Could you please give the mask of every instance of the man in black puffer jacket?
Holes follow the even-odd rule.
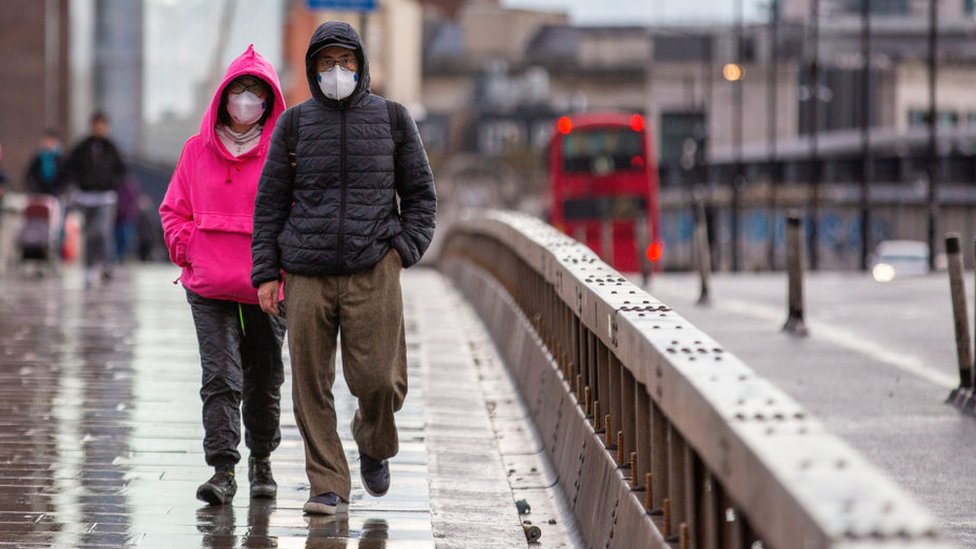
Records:
[[[386,493],[389,485],[388,459],[399,451],[394,412],[401,408],[407,389],[406,364],[400,270],[418,262],[432,240],[437,200],[430,168],[416,125],[403,107],[371,94],[368,59],[358,33],[347,23],[327,22],[317,28],[306,53],[306,73],[313,98],[285,112],[278,120],[258,188],[254,214],[252,283],[258,288],[262,309],[278,314],[279,283],[284,271],[284,306],[288,316],[288,335],[296,419],[305,443],[307,473],[311,486],[311,496],[303,509],[309,513],[332,514],[349,499],[351,486],[349,470],[336,428],[337,421],[332,390],[335,373],[336,338],[341,331],[344,376],[359,405],[351,426],[360,454],[360,472],[364,488],[375,497]]]

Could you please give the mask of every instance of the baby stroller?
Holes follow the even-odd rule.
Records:
[[[45,270],[56,271],[59,257],[58,245],[60,230],[60,204],[54,196],[38,194],[28,196],[24,212],[23,223],[16,237],[16,245],[19,251],[19,257],[22,269],[25,273],[30,262],[35,262],[38,267],[36,274],[43,277]]]

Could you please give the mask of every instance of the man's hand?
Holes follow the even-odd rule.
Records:
[[[258,291],[259,303],[261,308],[265,313],[277,316],[279,315],[278,299],[279,291],[279,280],[272,280],[263,283],[259,286]]]

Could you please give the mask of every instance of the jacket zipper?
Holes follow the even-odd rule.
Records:
[[[341,274],[343,270],[344,236],[344,225],[345,219],[347,183],[346,146],[346,112],[344,104],[340,109],[340,202],[339,223],[337,265],[337,274]]]

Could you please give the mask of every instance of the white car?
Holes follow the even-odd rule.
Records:
[[[896,278],[927,275],[929,271],[929,248],[925,242],[910,240],[890,240],[879,243],[872,257],[872,275],[877,282],[888,282]]]

